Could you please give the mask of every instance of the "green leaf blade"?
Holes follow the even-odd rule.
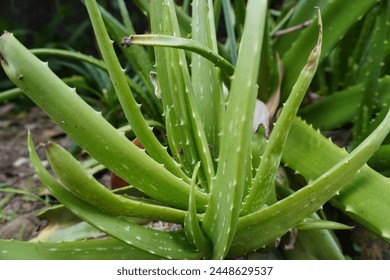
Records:
[[[111,79],[126,117],[128,121],[141,143],[155,160],[165,165],[168,170],[177,176],[189,182],[188,178],[182,171],[179,166],[170,156],[167,151],[159,142],[153,133],[151,128],[147,124],[140,110],[140,106],[136,102],[129,86],[124,72],[115,53],[113,46],[106,29],[100,12],[96,2],[92,0],[87,0],[85,2],[93,26],[97,41]]]
[[[248,196],[245,200],[241,211],[241,215],[245,215],[258,210],[262,208],[266,202],[275,185],[275,181],[283,151],[291,126],[301,103],[315,74],[321,53],[322,37],[322,25],[320,12],[318,10],[318,17],[319,35],[317,43],[311,53],[305,66],[302,70],[292,90],[291,94],[285,104],[272,132],[267,144],[254,180],[252,188]]]
[[[236,242],[232,246],[231,254],[234,255],[243,253],[266,245],[295,227],[299,222],[312,213],[322,207],[323,204],[337,194],[342,187],[351,180],[356,173],[361,173],[360,170],[371,156],[378,148],[390,130],[390,109],[386,117],[373,133],[350,154],[310,184],[284,199],[264,209],[241,218],[239,224],[235,238]],[[250,245],[251,241],[257,239]]]
[[[184,222],[185,211],[183,211],[158,205],[155,205],[137,201],[114,194],[101,184],[91,175],[85,171],[79,162],[75,160],[71,154],[55,143],[49,143],[47,150],[47,154],[50,165],[65,187],[81,199],[90,204],[102,210],[115,215],[126,216],[130,216],[150,219],[155,221],[158,220],[180,223]],[[171,198],[167,197],[167,199],[173,199],[176,194],[172,194]]]
[[[221,147],[216,177],[212,180],[212,185],[210,203],[206,211],[202,227],[213,243],[214,249],[212,258],[222,260],[228,251],[235,232],[244,188],[247,173],[242,171],[251,169],[250,152],[250,147],[252,136],[252,126],[253,114],[257,92],[256,84],[266,15],[265,14],[267,1],[256,1],[248,1],[246,23],[238,59],[236,71],[233,79],[232,86],[221,135]]]
[[[360,170],[340,192],[340,195],[333,197],[330,202],[336,207],[379,236],[390,242],[390,216],[382,214],[390,211],[390,184],[389,179],[376,172],[367,166],[363,166]],[[301,174],[308,180],[315,180],[349,154],[334,144],[300,119],[296,118],[289,136],[283,156],[283,160],[288,166]]]
[[[0,240],[0,260],[150,260],[165,259],[160,257],[127,245],[120,241],[110,238],[106,238],[108,239],[67,242],[56,243],[54,242],[39,242],[37,243],[24,241],[4,240]]]
[[[164,232],[155,230],[133,223],[122,217],[106,213],[95,207],[94,207],[75,196],[64,188],[53,178],[40,161],[34,147],[31,136],[29,136],[28,145],[30,155],[33,165],[36,170],[38,175],[43,183],[58,200],[67,208],[77,216],[83,220],[96,227],[102,231],[126,244],[147,252],[153,255],[161,256],[170,259],[195,259],[202,258],[202,253],[195,251],[193,247],[188,243],[185,237],[184,232],[180,231],[176,232]]]
[[[2,59],[2,66],[9,78],[51,118],[73,139],[94,158],[122,178],[147,194],[151,192],[157,193],[152,188],[163,188],[169,191],[173,186],[178,197],[182,196],[184,200],[175,206],[186,208],[190,189],[189,185],[181,179],[169,172],[158,163],[148,156],[105,120],[100,113],[95,111],[78,96],[74,89],[69,87],[48,68],[47,64],[39,60],[33,55],[10,33],[5,33],[0,38],[0,52]],[[203,209],[208,200],[207,195],[197,192],[198,209]],[[160,194],[155,198],[164,201],[164,196]]]

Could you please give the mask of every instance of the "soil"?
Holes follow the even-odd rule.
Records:
[[[35,211],[43,207],[44,203],[38,197],[44,198],[49,194],[45,192],[30,162],[27,146],[27,134],[30,130],[34,141],[38,147],[38,143],[44,143],[50,140],[56,141],[66,148],[73,144],[65,135],[62,130],[39,109],[35,107],[31,107],[21,112],[17,112],[17,106],[13,103],[8,104],[0,106],[0,238],[6,239],[27,240],[33,237],[44,224],[44,221],[39,220],[35,215]],[[41,159],[45,159],[44,154],[44,150],[38,148],[38,153]],[[22,192],[22,194],[15,193],[11,190],[18,192]]]

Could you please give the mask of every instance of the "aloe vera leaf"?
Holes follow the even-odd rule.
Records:
[[[191,4],[190,5],[190,0],[184,0],[181,8],[184,12],[188,14],[189,13],[189,9]]]
[[[380,10],[372,36],[372,46],[369,50],[368,59],[368,63],[365,68],[365,77],[362,88],[363,96],[359,105],[355,119],[353,129],[353,136],[352,147],[356,147],[370,132],[368,129],[368,125],[372,118],[373,113],[377,110],[378,99],[378,80],[381,74],[382,64],[385,49],[384,44],[387,38],[387,30],[390,23],[390,2],[386,0],[383,0],[379,6]]]
[[[60,224],[53,230],[54,227],[49,228],[45,227],[44,231],[41,231],[38,237],[35,237],[33,241],[35,242],[38,240],[42,242],[70,242],[89,239],[99,238],[103,234],[99,230],[85,222],[80,222],[73,225],[68,225],[64,228],[60,228]],[[45,234],[46,229],[51,232]]]
[[[344,188],[340,190],[340,195],[333,197],[331,203],[358,222],[386,240],[390,243],[390,216],[382,213],[390,213],[390,207],[389,199],[390,195],[390,184],[388,178],[384,177],[367,166],[364,166],[350,181]],[[320,176],[339,161],[348,155],[346,151],[336,146],[318,132],[301,120],[297,118],[294,123],[288,139],[286,145],[283,156],[283,162],[301,174],[308,180],[314,180]]]
[[[256,170],[258,169],[261,159],[261,157],[264,152],[266,145],[267,141],[266,140],[266,136],[265,127],[261,124],[258,128],[257,132],[252,135],[252,142],[251,147],[252,145],[251,151],[252,149],[252,168],[253,178],[256,174]]]
[[[332,230],[328,229],[314,229],[312,230],[298,230],[296,239],[293,244],[294,248],[293,250],[284,250],[283,253],[288,259],[313,259],[328,260],[345,259],[342,249],[339,243],[337,238]],[[317,213],[314,213],[304,220],[310,219],[314,221],[322,221]]]
[[[233,7],[234,7],[235,21],[235,27],[237,34],[238,38],[241,38],[243,30],[245,19],[245,2],[244,2],[240,0],[234,0]]]
[[[73,89],[64,84],[45,64],[30,53],[20,42],[15,39],[11,33],[5,33],[0,38],[0,53],[2,66],[9,78],[20,88],[59,125],[62,129],[93,157],[109,169],[153,198],[173,204],[177,203],[186,209],[190,188],[183,180],[175,176],[149,157],[129,140],[106,121],[103,117],[84,102]],[[198,210],[204,209],[208,199],[207,195],[197,191]]]
[[[31,49],[30,51],[35,55],[40,57],[43,56],[57,56],[84,62],[97,67],[103,70],[107,70],[105,63],[101,60],[97,59],[92,56],[88,55],[78,52],[60,49],[46,48],[40,48],[38,49]],[[143,93],[144,92],[131,78],[127,77],[127,80],[131,88],[135,90],[143,99],[143,101],[148,100]],[[147,105],[151,108],[151,104],[147,104]]]
[[[222,70],[226,72],[228,75],[232,75],[234,72],[234,68],[232,64],[213,50],[208,47],[206,47],[194,40],[173,36],[157,34],[147,34],[143,35],[131,35],[128,39],[131,45],[142,45],[159,46],[176,48],[191,51],[200,55],[207,59],[213,63]]]
[[[178,156],[181,157],[180,151],[182,151],[186,169],[191,173],[196,162],[201,161],[201,169],[200,176],[201,180],[206,182],[205,190],[210,184],[210,180],[214,173],[214,168],[209,146],[207,140],[201,121],[201,117],[197,108],[185,55],[183,50],[171,49],[160,50],[155,47],[157,68],[159,77],[160,86],[166,114],[175,122],[169,128],[168,137],[173,137],[170,142],[173,146],[174,152],[179,152]],[[163,1],[151,1],[152,32],[167,35],[175,35],[180,36],[173,2],[165,0]]]
[[[322,12],[322,17],[325,37],[323,42],[322,49],[323,54],[320,59],[320,63],[323,58],[326,57],[333,48],[342,38],[354,23],[355,25],[357,19],[362,17],[380,0],[370,0],[358,2],[354,0],[336,0],[334,1],[328,1]],[[307,29],[303,30],[301,34],[294,42],[282,58],[285,69],[285,77],[282,89],[282,95],[283,99],[286,99],[292,88],[302,68],[305,63],[305,59],[310,52],[315,40],[317,31],[314,26],[309,26]]]
[[[200,165],[198,162],[194,169],[191,186],[191,190],[190,194],[188,211],[186,214],[184,222],[184,228],[186,236],[188,241],[196,247],[199,251],[203,252],[207,255],[210,255],[212,247],[210,240],[204,235],[201,228],[199,224],[199,220],[197,215],[196,204],[194,193],[195,188],[196,184],[197,176]]]
[[[203,257],[202,253],[195,251],[193,247],[187,242],[184,232],[180,231],[174,232],[164,232],[151,229],[129,221],[123,217],[106,213],[99,209],[87,203],[75,196],[56,181],[44,167],[39,159],[34,147],[31,136],[29,133],[28,145],[31,161],[38,175],[42,182],[49,190],[61,203],[78,217],[92,225],[111,236],[129,245],[159,256],[170,259],[197,259]]]
[[[99,47],[101,53],[106,64],[107,69],[126,117],[128,121],[131,125],[135,133],[142,144],[153,158],[160,163],[164,164],[165,168],[177,176],[188,182],[188,179],[180,167],[170,156],[167,151],[159,142],[153,133],[152,129],[148,126],[140,110],[140,106],[136,102],[129,86],[124,72],[115,53],[112,43],[106,30],[104,24],[100,11],[95,0],[86,0],[85,2],[92,24]]]
[[[301,230],[316,230],[320,229],[339,230],[349,230],[353,228],[354,227],[350,226],[340,223],[332,221],[324,220],[313,218],[305,218],[301,223],[296,226],[296,229]]]
[[[127,49],[121,48],[130,65],[132,68],[140,78],[142,82],[146,89],[138,90],[137,89],[137,93],[142,97],[142,105],[148,109],[148,112],[152,114],[155,119],[160,119],[162,110],[159,102],[154,98],[150,98],[152,97],[153,87],[151,82],[149,78],[149,73],[153,68],[152,62],[150,60],[148,55],[145,50],[140,47],[136,47],[132,49]],[[99,8],[108,30],[118,44],[118,46],[121,42],[122,38],[130,33],[135,33],[133,26],[129,26],[130,28],[124,26],[109,13],[103,8],[100,5]],[[132,84],[128,83],[134,88],[135,88]]]
[[[337,92],[299,110],[297,114],[315,127],[324,130],[331,130],[339,128],[352,120],[356,113],[357,107],[363,94],[361,90],[362,84],[360,84],[338,92]],[[379,98],[383,107],[390,103],[390,96],[388,93],[390,90],[390,76],[386,76],[378,81]]]
[[[213,6],[214,16],[213,16],[215,23],[216,29],[217,31],[219,26],[221,13],[222,7],[222,0],[214,0],[213,2]]]
[[[84,201],[108,213],[123,216],[129,216],[145,218],[152,220],[160,220],[183,224],[185,213],[184,211],[158,205],[149,204],[127,198],[114,194],[96,180],[93,176],[86,172],[82,166],[73,156],[60,146],[54,143],[49,143],[47,150],[47,154],[50,165],[65,187],[75,195]]]
[[[180,7],[177,5],[174,6],[177,16],[177,17],[179,24],[180,32],[183,36],[184,37],[189,37],[191,33],[191,19],[189,15]],[[150,13],[150,5],[149,0],[134,0],[135,4],[145,13],[143,14],[149,15]]]
[[[230,59],[233,65],[236,65],[237,59],[237,49],[238,51],[237,44],[235,30],[235,23],[236,25],[235,18],[234,10],[233,8],[230,0],[222,0],[222,5],[224,16],[227,35],[227,43],[230,54]]]
[[[238,58],[236,71],[232,82],[230,94],[221,135],[220,155],[218,161],[218,168],[216,176],[212,182],[210,202],[206,210],[202,227],[213,244],[213,259],[220,259],[224,258],[231,244],[236,228],[240,208],[247,177],[246,170],[251,169],[250,147],[252,138],[252,127],[253,115],[257,93],[256,85],[265,23],[267,1],[250,0],[247,5],[247,14],[244,31]]]
[[[178,71],[179,63],[183,64],[185,61],[184,59],[180,61],[183,57],[179,58],[179,52],[170,48],[164,49],[155,47],[156,66],[158,74],[158,79],[160,92],[164,106],[164,112],[166,119],[167,134],[171,150],[176,159],[181,162],[187,173],[191,174],[193,170],[193,165],[199,160],[192,136],[187,107],[184,100],[184,94],[187,94],[186,82],[182,81],[183,77],[184,66]],[[174,27],[173,18],[175,15],[170,12],[172,2],[160,1],[150,2],[151,6],[151,28],[153,33],[160,34],[177,35],[178,30]],[[166,63],[167,60],[171,63]]]
[[[57,56],[84,62],[97,67],[102,70],[107,71],[106,66],[104,62],[91,56],[82,53],[60,49],[44,48],[42,49],[33,49],[29,50],[35,55],[40,56]],[[144,90],[136,83],[130,77],[126,77],[127,81],[129,85],[142,99],[142,105],[147,108],[148,112],[151,113],[157,114],[155,106],[150,100],[150,96],[146,94]],[[87,90],[92,91],[92,89],[90,88]]]
[[[130,16],[126,6],[126,4],[124,0],[118,0],[117,2],[118,6],[121,16],[122,20],[124,25],[127,30],[134,29],[132,24]]]
[[[284,146],[293,121],[305,94],[313,78],[316,71],[321,53],[322,35],[322,25],[320,12],[318,9],[318,18],[319,34],[317,43],[310,55],[306,64],[296,82],[288,99],[284,105],[283,109],[274,127],[261,159],[259,167],[253,182],[253,184],[248,196],[245,198],[243,206],[241,210],[241,215],[245,215],[258,210],[262,208],[275,185],[275,181],[283,151]]]
[[[153,92],[152,84],[149,78],[149,72],[153,69],[153,65],[144,49],[140,47],[136,47],[131,49],[122,49],[123,52],[129,62],[129,63],[136,73],[138,74],[146,88],[149,93]],[[132,25],[127,27],[122,24],[109,13],[103,7],[99,6],[100,11],[103,19],[107,28],[116,42],[120,44],[123,37],[129,34],[135,34],[135,31]]]
[[[0,92],[0,103],[2,102],[11,100],[19,97],[23,95],[23,91],[21,89],[17,88],[14,88]],[[85,83],[85,79],[83,77],[79,76],[73,76],[71,77],[63,78],[62,81],[68,85],[72,87],[78,87],[81,83]]]
[[[370,45],[370,39],[373,32],[375,21],[377,17],[377,9],[373,9],[365,15],[361,23],[356,23],[355,32],[353,29],[349,32],[355,37],[352,40],[347,37],[343,39],[343,41],[341,44],[341,48],[350,49],[351,43],[352,43],[354,47],[347,56],[348,61],[347,66],[349,66],[352,71],[347,71],[345,80],[348,81],[348,85],[354,85],[360,83],[364,79],[365,73],[364,69],[368,59],[367,55],[370,51],[371,47],[367,47]],[[342,43],[346,40],[345,44]]]
[[[343,252],[337,238],[332,230],[326,229],[317,229],[315,230],[299,230],[297,233],[297,237],[293,244],[295,249],[291,250],[284,250],[284,255],[289,259],[345,259]],[[285,186],[286,182],[278,181],[277,186],[278,195],[282,196],[282,198],[286,197],[295,192],[288,187]],[[327,222],[329,221],[322,220],[317,213],[313,213],[304,220],[309,220],[323,222],[321,221]]]
[[[352,179],[355,174],[361,174],[360,170],[371,156],[378,148],[390,130],[390,109],[386,117],[373,133],[368,136],[358,147],[323,174],[305,187],[284,199],[264,209],[240,218],[237,228],[236,235],[228,255],[235,256],[240,255],[246,252],[257,249],[266,245],[295,227],[302,220],[318,209],[335,195],[337,196],[340,189]]]
[[[134,259],[143,260],[164,259],[160,257],[127,245],[122,242],[111,238],[105,239],[55,243],[57,242],[40,242],[36,243],[32,242],[7,240],[0,240],[0,259],[3,260],[102,260],[104,259],[109,260]]]
[[[74,59],[75,60],[86,62],[97,67],[101,69],[106,70],[106,67],[104,62],[90,55],[87,55],[80,52],[78,52],[67,50],[62,49],[44,48],[38,48],[36,49],[32,49],[30,50],[34,55],[39,56],[55,56]]]
[[[202,122],[212,155],[214,160],[219,152],[219,137],[218,135],[221,130],[224,106],[224,102],[221,79],[219,70],[209,61],[199,55],[194,53],[191,59],[191,69],[192,85],[194,90],[197,107],[202,118]],[[196,0],[193,4],[192,19],[193,17],[192,28],[192,39],[199,44],[216,52],[218,51],[214,21],[213,5],[211,0],[206,1]]]
[[[323,10],[328,1],[326,0],[313,0],[309,1],[297,1],[293,7],[288,8],[288,12],[293,12],[287,23],[283,28],[287,28],[299,25],[309,20],[315,16],[317,12],[315,8],[317,7]],[[283,56],[289,49],[294,42],[299,36],[301,31],[300,30],[288,33],[278,37],[275,42],[275,48],[278,52],[280,56]]]
[[[390,175],[390,144],[385,144],[387,145],[382,145],[378,150],[371,158],[368,162],[368,165],[382,174],[387,177],[389,177]]]
[[[297,237],[295,241],[293,250],[284,250],[283,254],[287,259],[294,260],[344,260],[346,259],[338,243],[330,232],[329,230],[310,230],[306,231],[299,231]]]
[[[282,73],[278,73],[278,62],[275,57],[274,50],[272,44],[271,31],[265,33],[264,41],[262,50],[261,63],[259,67],[259,75],[258,79],[259,89],[258,99],[267,102],[275,92],[276,87],[277,88],[278,79],[279,79],[278,74],[282,75]],[[266,24],[266,29],[269,30],[271,19],[269,15]]]

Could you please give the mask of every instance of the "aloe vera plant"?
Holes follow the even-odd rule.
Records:
[[[338,34],[328,34],[319,10],[312,25],[303,36],[315,35],[317,42],[310,45],[311,53],[304,57],[299,55],[299,62],[304,61],[298,74],[291,60],[298,48],[294,45],[282,59],[285,65],[286,76],[283,95],[288,96],[267,141],[262,126],[253,131],[254,112],[260,88],[257,84],[263,63],[264,47],[268,38],[267,24],[269,20],[266,0],[248,0],[245,14],[239,9],[241,28],[236,29],[241,36],[239,45],[234,43],[235,31],[229,25],[228,36],[230,57],[219,53],[215,21],[222,8],[211,1],[193,0],[191,39],[186,38],[189,17],[171,0],[136,1],[149,16],[152,35],[126,34],[122,42],[149,95],[144,96],[151,108],[162,108],[167,142],[165,147],[153,132],[134,97],[134,89],[141,90],[120,65],[107,29],[117,38],[123,36],[123,27],[92,0],[85,0],[86,5],[104,63],[82,57],[107,70],[127,120],[144,149],[138,147],[77,95],[76,90],[66,84],[10,33],[6,32],[0,37],[0,61],[8,77],[94,159],[142,192],[142,198],[111,192],[100,183],[68,152],[53,141],[46,144],[46,155],[58,181],[45,169],[35,150],[32,134],[27,137],[31,160],[43,184],[74,215],[108,235],[106,239],[59,243],[51,242],[40,243],[0,240],[0,258],[5,259],[121,259],[221,259],[238,257],[274,244],[287,233],[294,230],[322,229],[321,235],[313,232],[312,238],[322,241],[309,250],[323,258],[344,258],[335,238],[327,229],[346,229],[344,225],[320,219],[315,213],[329,200],[386,240],[390,240],[390,219],[369,210],[362,213],[365,191],[371,187],[370,204],[379,193],[389,194],[388,183],[385,178],[364,165],[390,132],[390,113],[387,109],[376,129],[350,153],[341,150],[295,116],[318,68],[323,50],[330,52]],[[294,192],[289,187],[285,198],[277,198],[277,177],[282,161],[309,180],[306,186]],[[148,228],[137,223],[134,218],[150,221],[163,221],[183,225],[181,230],[165,231]],[[328,22],[332,11],[340,7],[346,8],[341,1],[333,1],[325,8],[324,17]],[[144,49],[134,45],[154,46],[155,66],[153,70]],[[366,1],[365,5],[353,9],[354,14],[364,14],[376,1]],[[352,16],[333,24],[342,24],[341,32],[353,25]],[[133,30],[124,10],[123,1],[119,1],[127,28]],[[229,1],[223,1],[223,12],[228,13],[233,9]],[[384,201],[376,205],[383,213],[389,206]],[[306,41],[298,37],[296,45],[302,44]],[[227,25],[233,19],[226,17]],[[150,70],[152,79],[147,81]]]

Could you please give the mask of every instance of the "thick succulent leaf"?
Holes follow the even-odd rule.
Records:
[[[170,48],[162,50],[156,47],[155,49],[157,69],[162,98],[164,103],[164,108],[167,118],[171,123],[167,127],[168,139],[170,139],[170,146],[175,156],[183,159],[184,166],[191,174],[196,163],[201,161],[201,170],[199,176],[202,182],[206,182],[202,185],[206,190],[210,184],[211,178],[214,174],[214,166],[206,136],[202,123],[201,117],[197,107],[188,67],[184,51]],[[160,1],[154,0],[150,2],[151,12],[151,25],[153,33],[167,35],[180,36],[180,32],[173,1],[169,0]]]
[[[59,224],[50,224],[41,231],[37,237],[30,241],[37,242],[35,241],[52,242],[68,242],[79,241],[89,239],[97,239],[102,236],[102,232],[85,222],[80,222],[73,225],[67,225],[63,227]]]
[[[106,67],[104,62],[90,55],[87,55],[79,52],[71,51],[63,49],[45,48],[42,49],[40,48],[36,49],[32,49],[30,50],[34,55],[39,56],[54,56],[61,57],[69,59],[73,59],[78,61],[82,61],[88,63],[101,69],[106,70]]]
[[[92,175],[85,171],[81,164],[67,151],[55,143],[49,143],[47,150],[47,154],[50,165],[54,171],[66,188],[79,198],[103,211],[116,215],[138,217],[153,220],[159,220],[179,223],[183,223],[185,214],[184,211],[158,205],[135,200],[114,194],[96,180]]]
[[[148,113],[153,112],[156,119],[159,119],[161,116],[161,110],[159,102],[153,97],[153,88],[152,83],[149,77],[149,73],[153,70],[153,65],[149,57],[147,52],[141,47],[135,47],[131,49],[127,49],[121,48],[132,70],[136,72],[136,76],[140,78],[145,88],[137,92],[142,98],[142,106],[148,108]],[[133,26],[127,27],[122,24],[101,6],[99,6],[102,16],[106,25],[107,29],[115,42],[119,45],[123,37],[129,34],[134,34],[135,32]]]
[[[309,231],[299,231],[296,239],[294,243],[294,250],[284,250],[283,254],[287,259],[298,260],[344,260],[346,259],[337,240],[332,232],[328,230],[313,230]]]
[[[55,243],[57,242],[33,242],[6,240],[0,240],[0,260],[142,260],[165,259],[158,256],[125,244],[123,242],[110,238],[105,239]]]
[[[217,157],[219,152],[219,134],[221,130],[224,110],[224,98],[222,89],[221,74],[215,62],[209,61],[203,56],[193,53],[191,59],[191,71],[192,85],[194,90],[196,102],[208,142],[214,161]],[[212,0],[203,1],[202,0],[193,1],[192,18],[192,39],[197,42],[202,46],[211,50],[218,53],[215,25],[214,27],[214,13]]]
[[[284,199],[266,208],[252,214],[242,217],[239,221],[235,238],[228,255],[237,256],[249,251],[254,250],[266,245],[287,232],[293,228],[309,215],[320,208],[326,202],[339,192],[340,189],[353,178],[353,177],[378,148],[390,130],[390,109],[384,120],[370,136],[363,142],[350,154],[328,170],[310,184]]]
[[[261,161],[248,197],[244,200],[244,204],[241,211],[241,216],[258,210],[262,208],[266,202],[268,197],[275,186],[275,181],[285,143],[293,121],[300,105],[315,74],[321,53],[322,37],[322,25],[320,12],[318,10],[318,15],[319,35],[317,43],[314,48],[309,57],[307,63],[300,74],[284,107],[274,127],[261,159]]]
[[[143,45],[168,47],[181,49],[191,51],[202,56],[207,59],[211,62],[229,75],[233,75],[234,71],[234,66],[224,58],[217,53],[213,50],[211,50],[208,46],[204,46],[192,39],[189,39],[173,36],[157,34],[145,34],[141,35],[133,35],[126,37],[122,40],[122,45],[126,46],[135,45]]]
[[[217,174],[212,183],[210,202],[206,211],[202,227],[212,241],[214,247],[213,258],[218,259],[224,258],[229,248],[235,232],[244,189],[247,182],[248,169],[251,173],[251,156],[250,148],[252,137],[252,124],[257,92],[256,86],[266,14],[266,7],[267,1],[248,1],[247,10],[247,16],[235,74],[232,83],[231,90],[222,129],[220,155],[218,161],[218,167]]]
[[[294,8],[289,9],[288,13],[292,14],[287,17],[282,20],[284,21],[279,21],[279,24],[282,23],[287,25],[280,27],[286,29],[296,26],[302,25],[304,23],[315,17],[317,12],[315,8],[317,7],[323,10],[328,1],[326,0],[312,0],[310,1],[299,1],[295,4]],[[302,31],[297,29],[295,32],[290,32],[278,37],[275,42],[275,49],[277,49],[279,54],[283,56],[289,49],[294,42],[298,38]]]
[[[222,0],[222,4],[224,16],[227,35],[227,44],[230,54],[230,61],[231,59],[233,65],[235,65],[237,61],[237,52],[238,50],[237,45],[237,41],[235,31],[235,24],[236,26],[234,10],[233,8],[230,0]]]
[[[185,233],[189,242],[201,251],[208,255],[212,252],[212,245],[210,241],[204,234],[199,223],[199,219],[197,215],[196,205],[194,193],[199,168],[199,164],[195,166],[193,177],[192,180],[191,188],[188,211],[185,218],[184,227]]]
[[[353,228],[352,226],[349,226],[341,223],[330,221],[313,218],[306,218],[300,223],[295,227],[299,230],[315,230],[322,229],[343,230],[349,230]]]
[[[180,231],[176,232],[164,232],[151,229],[132,222],[123,217],[109,214],[81,200],[63,187],[56,181],[44,167],[39,159],[34,147],[31,136],[29,134],[28,145],[31,159],[34,167],[38,175],[43,183],[49,190],[63,205],[80,218],[104,232],[128,245],[150,253],[151,254],[170,259],[195,259],[202,258],[203,254],[197,251],[190,245],[186,239],[184,232]]]
[[[184,37],[189,37],[191,33],[191,18],[181,7],[176,4],[174,6],[177,16],[179,24],[180,32]],[[143,12],[145,14],[152,18],[150,15],[150,0],[134,0],[135,3]]]
[[[178,207],[186,208],[190,189],[189,185],[179,178],[175,176],[149,157],[122,134],[107,122],[104,118],[81,99],[74,90],[65,84],[41,61],[33,55],[10,33],[5,33],[0,38],[0,45],[1,63],[6,73],[13,82],[20,88],[40,107],[72,138],[93,157],[109,169],[113,171],[119,176],[153,198],[174,204],[178,203]],[[206,204],[208,200],[207,195],[197,192],[198,209],[202,209],[201,204]]]
[[[382,213],[390,213],[390,183],[389,179],[376,172],[367,166],[364,166],[348,183],[344,188],[340,190],[340,195],[333,197],[331,203],[361,224],[386,240],[390,243],[390,216]],[[318,132],[301,120],[297,118],[294,122],[292,129],[289,136],[283,156],[283,161],[290,167],[298,172],[308,180],[314,180],[349,154],[346,151],[338,147]]]
[[[107,70],[106,66],[104,62],[92,56],[88,55],[78,52],[61,49],[44,48],[42,49],[31,49],[30,52],[39,57],[52,56],[62,57],[67,59],[71,59],[88,63],[88,64],[99,68],[106,71]],[[131,78],[127,77],[127,81],[131,88],[143,97],[142,101],[146,101],[147,99],[143,93],[143,91],[138,84],[134,82]],[[147,108],[151,108],[151,104],[146,104]]]
[[[358,84],[358,85],[350,87],[346,89],[325,97],[318,101],[302,108],[297,114],[316,128],[323,130],[331,130],[339,128],[346,124],[351,122],[356,114],[357,107],[363,95],[362,84]],[[378,81],[378,89],[380,102],[383,108],[390,103],[390,96],[388,93],[390,90],[390,76],[386,76]]]
[[[364,80],[362,89],[363,93],[363,97],[360,102],[354,122],[352,147],[356,147],[371,131],[369,129],[369,124],[372,120],[372,116],[377,110],[377,106],[379,103],[378,80],[381,75],[381,71],[385,53],[385,46],[384,42],[388,39],[388,27],[390,24],[390,2],[387,0],[383,0],[379,6],[379,14],[377,17],[375,27],[373,31],[371,43],[368,53],[368,61],[366,65],[363,65],[364,71]]]
[[[130,88],[126,80],[126,76],[120,64],[117,56],[104,24],[103,20],[96,1],[92,0],[86,0],[85,2],[100,50],[107,67],[108,72],[126,117],[129,123],[132,127],[137,137],[148,152],[155,160],[165,165],[165,168],[172,173],[177,176],[184,179],[188,179],[182,171],[178,164],[171,158],[167,151],[159,142],[153,133],[152,129],[148,126],[140,110],[140,105],[137,104]]]
[[[322,10],[322,17],[324,25],[324,34],[326,34],[323,44],[322,49],[323,54],[320,60],[328,55],[333,48],[342,38],[356,21],[371,9],[371,8],[381,0],[368,0],[358,2],[354,0],[337,0],[333,1],[327,1],[327,3]],[[317,31],[315,26],[310,26],[302,31],[301,35],[291,44],[289,46],[288,51],[284,54],[282,58],[285,69],[285,77],[282,89],[282,97],[285,100],[289,94],[300,72],[306,61],[305,60],[315,42]]]

